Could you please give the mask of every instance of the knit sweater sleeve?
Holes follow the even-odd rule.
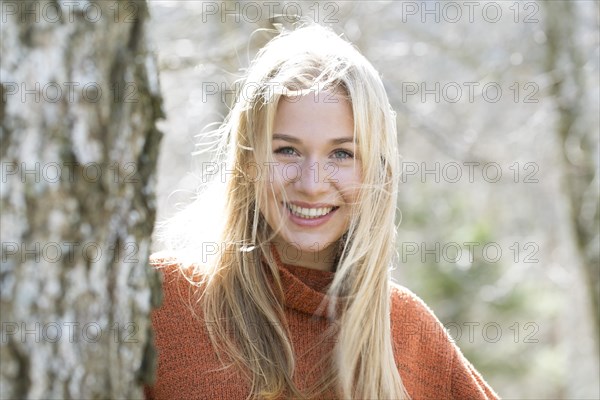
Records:
[[[454,351],[452,374],[452,399],[499,399],[499,397],[490,386],[486,383],[482,377],[469,361],[464,357],[458,348]]]
[[[416,295],[409,290],[396,284],[392,284],[392,299],[391,320],[395,357],[402,380],[411,398],[416,399],[479,400],[494,400],[500,398],[496,394],[464,356],[460,350],[453,342],[444,327],[429,307]]]
[[[161,253],[156,253],[150,256],[150,262],[151,268],[158,270],[161,275],[163,296],[163,304],[157,308],[152,310],[151,315],[151,320],[153,325],[153,329],[161,328],[158,317],[160,315],[160,311],[165,307],[164,300],[164,293],[165,289],[170,288],[172,279],[167,279],[165,282],[165,271],[170,272],[166,275],[172,274],[172,272],[176,270],[178,266],[175,258],[167,254]],[[152,400],[156,399],[155,389],[153,384],[146,384],[143,389],[145,400]],[[154,340],[156,340],[156,331],[154,334]],[[155,347],[156,343],[154,343]]]
[[[195,287],[187,283],[189,279],[194,281],[193,268],[183,270],[175,257],[169,254],[161,253],[155,253],[150,258],[151,267],[159,271],[162,282],[162,304],[151,312],[151,318],[154,334],[154,344],[158,357],[156,383],[144,385],[144,396],[146,400],[151,400],[165,398],[166,389],[178,382],[179,366],[184,369],[182,360],[191,350],[200,346],[191,340],[190,335],[194,340],[193,332],[201,331],[201,325],[198,325],[190,307],[191,301],[191,294]]]

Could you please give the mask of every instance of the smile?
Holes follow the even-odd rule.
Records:
[[[314,208],[308,208],[300,207],[290,203],[286,203],[285,205],[291,213],[293,215],[300,218],[309,219],[315,219],[320,218],[329,214],[338,208],[333,206],[328,207]]]

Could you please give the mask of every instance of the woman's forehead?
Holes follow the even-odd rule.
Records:
[[[330,92],[322,92],[308,95],[297,98],[290,98],[282,99],[278,106],[273,126],[273,132],[295,136],[319,136],[354,137],[354,123],[351,104],[343,97]]]

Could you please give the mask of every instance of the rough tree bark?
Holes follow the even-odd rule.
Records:
[[[141,398],[141,387],[153,371],[154,359],[148,316],[152,305],[159,303],[159,279],[147,265],[155,213],[155,168],[161,135],[154,122],[162,116],[157,70],[146,39],[145,25],[148,18],[146,1],[2,1],[1,124],[2,187],[0,192],[2,249],[0,279],[2,324],[0,398]]]

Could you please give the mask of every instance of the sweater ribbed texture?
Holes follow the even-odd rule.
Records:
[[[241,373],[230,368],[224,370],[211,344],[206,324],[202,323],[201,306],[195,305],[193,293],[197,289],[188,281],[175,263],[161,258],[160,267],[164,277],[163,289],[164,301],[161,307],[153,311],[152,322],[155,333],[155,346],[158,352],[158,368],[155,385],[144,388],[147,399],[244,399],[248,397],[250,386]],[[451,341],[443,326],[421,299],[405,288],[392,283],[391,300],[391,326],[395,359],[405,387],[413,400],[427,399],[436,400],[450,399],[461,400],[498,399],[498,397]],[[296,357],[295,384],[303,391],[325,373],[318,361],[334,347],[335,339],[327,329],[333,323],[326,318],[328,298],[325,293],[334,276],[333,272],[321,271],[303,267],[279,264],[279,271],[285,295],[285,312]],[[335,393],[324,394],[324,398],[334,398]]]

